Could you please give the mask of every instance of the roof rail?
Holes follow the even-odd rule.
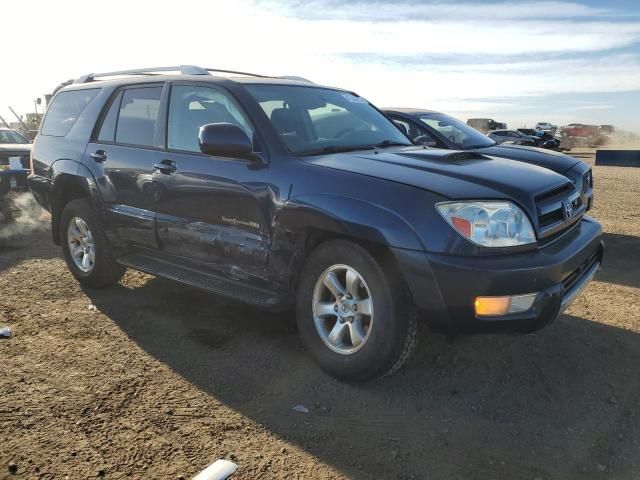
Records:
[[[227,73],[260,77],[266,77],[268,76],[245,72],[210,68],[204,68],[192,65],[180,65],[178,66],[156,67],[136,69],[99,73],[92,73],[84,75],[76,79],[73,84],[81,84],[91,82],[103,77],[108,77],[126,75],[149,75],[160,74],[164,72],[170,72],[177,71],[184,75],[210,75],[210,72],[216,72]]]
[[[92,82],[104,77],[111,77],[125,75],[153,75],[160,74],[164,72],[179,72],[183,75],[210,75],[210,72],[219,73],[224,73],[249,76],[264,78],[279,78],[302,81],[305,82],[314,83],[301,77],[293,76],[269,77],[271,76],[246,72],[230,70],[210,68],[204,68],[192,65],[178,65],[180,66],[155,67],[99,73],[92,73],[81,76],[72,82],[75,84],[82,84]]]
[[[243,75],[256,77],[263,78],[271,78],[271,77],[267,75],[257,74],[239,71],[228,70],[218,69],[208,68],[204,68],[205,71],[209,72],[213,72],[226,73]]]
[[[127,70],[99,73],[92,73],[84,75],[75,80],[73,84],[79,84],[91,82],[101,77],[107,77],[125,75],[151,75],[164,72],[177,71],[184,75],[209,75],[207,70],[197,66],[189,65],[179,65],[181,66],[155,67]]]

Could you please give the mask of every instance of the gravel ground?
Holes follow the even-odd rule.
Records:
[[[15,337],[0,342],[0,478],[110,478],[187,479],[217,458],[229,458],[240,465],[237,479],[307,478],[402,479],[640,479],[640,223],[640,168],[595,167],[596,207],[593,213],[604,225],[608,250],[603,271],[568,312],[546,329],[529,336],[466,336],[447,342],[443,336],[422,331],[416,355],[398,375],[359,385],[343,384],[324,375],[303,352],[291,316],[269,314],[131,270],[118,287],[96,291],[82,289],[67,271],[58,249],[50,243],[46,216],[35,220],[37,211],[22,219],[23,229],[0,228],[0,325],[11,325]],[[575,152],[592,164],[592,151]],[[298,404],[308,408],[308,414],[293,410]]]

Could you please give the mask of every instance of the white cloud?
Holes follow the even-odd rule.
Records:
[[[590,17],[615,15],[616,11],[606,8],[596,8],[574,2],[556,1],[527,1],[492,3],[468,2],[454,3],[415,1],[359,1],[348,3],[341,1],[321,0],[277,2],[270,0],[256,2],[258,5],[270,11],[297,18],[315,18],[332,19],[338,17],[351,20],[374,21],[387,21],[417,19],[495,20],[543,18],[545,19]]]

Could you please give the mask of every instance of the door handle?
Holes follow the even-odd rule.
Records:
[[[175,172],[177,168],[176,162],[171,160],[165,159],[158,163],[154,164],[154,169],[159,170],[161,173],[166,174],[170,174]]]
[[[107,155],[105,151],[103,150],[98,150],[93,153],[90,154],[91,158],[93,158],[96,162],[101,163],[107,160]]]

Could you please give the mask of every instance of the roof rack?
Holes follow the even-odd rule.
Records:
[[[92,73],[84,75],[76,79],[73,83],[78,84],[88,83],[96,80],[102,77],[109,77],[125,75],[152,75],[177,71],[184,75],[210,75],[210,72],[217,72],[268,78],[268,76],[238,71],[218,69],[208,68],[204,68],[192,65],[178,65],[180,66],[156,67],[146,68],[99,73]]]

